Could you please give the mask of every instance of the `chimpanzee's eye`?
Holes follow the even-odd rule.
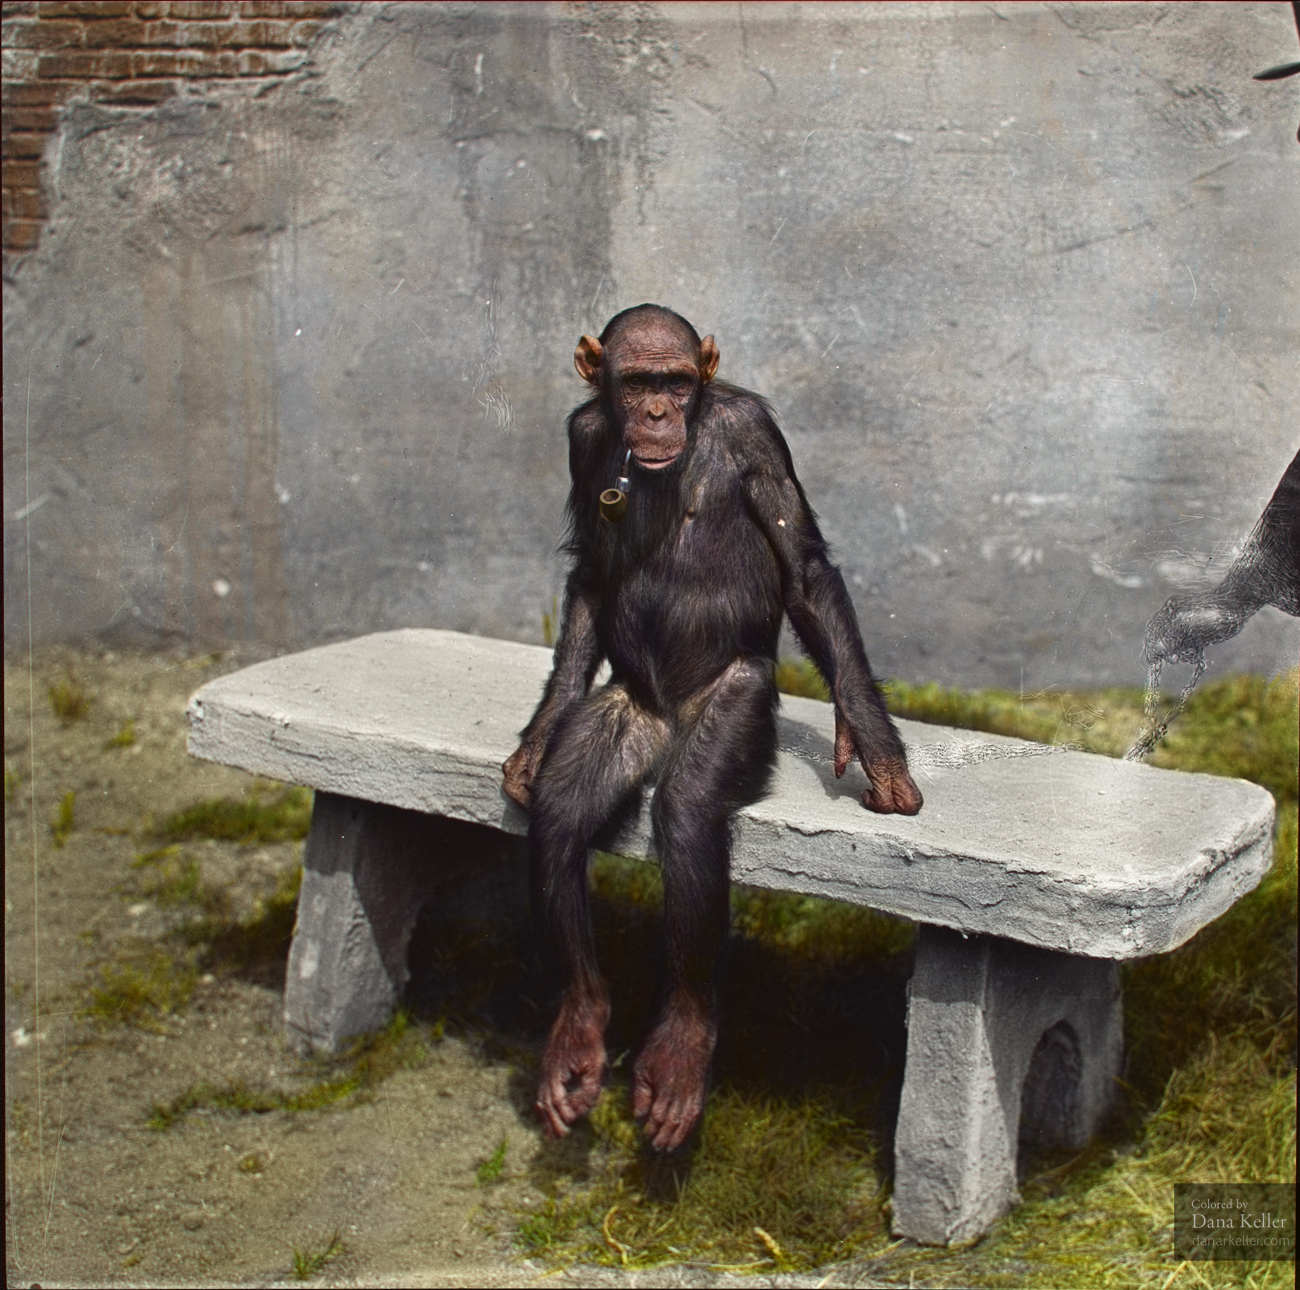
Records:
[[[679,399],[685,399],[691,392],[693,383],[688,377],[674,377],[669,384],[669,389],[673,396]]]

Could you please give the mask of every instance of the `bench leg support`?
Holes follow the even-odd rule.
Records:
[[[906,1069],[895,1141],[894,1233],[929,1245],[975,1240],[1017,1203],[1017,1159],[1022,1144],[1082,1147],[1110,1111],[1123,1057],[1122,1014],[1117,963],[1036,948],[995,937],[973,936],[923,924],[918,935],[915,970],[910,986]]]
[[[334,1052],[348,1039],[386,1026],[409,981],[408,947],[421,910],[430,901],[443,901],[445,911],[482,910],[487,917],[518,917],[527,910],[526,842],[497,829],[318,791],[303,860],[303,878],[285,982],[284,1013],[288,1045],[297,1051]]]
[[[390,1018],[407,980],[406,951],[421,906],[428,897],[436,868],[419,836],[422,815],[323,792],[317,792],[307,841],[296,925],[287,968],[284,1007],[287,1040],[296,1051],[334,1051],[348,1037],[382,1028]]]

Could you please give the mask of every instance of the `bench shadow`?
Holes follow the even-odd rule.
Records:
[[[846,797],[859,798],[867,784],[866,777],[856,759],[850,766],[841,780],[834,775],[834,748],[832,740],[821,731],[806,723],[781,715],[778,719],[778,740],[781,750],[794,756],[813,770],[826,797],[833,800]]]
[[[759,940],[733,933],[721,984],[723,1023],[713,1070],[713,1087],[729,1086],[745,1094],[794,1102],[814,1098],[866,1130],[878,1145],[877,1167],[892,1178],[894,1126],[897,1118],[906,1045],[905,992],[913,961],[909,950],[882,960],[813,960],[781,951]],[[521,1122],[532,1124],[537,1064],[557,993],[545,977],[529,918],[526,861],[522,845],[505,859],[496,836],[496,857],[485,855],[486,864],[460,864],[421,910],[409,947],[406,1004],[419,1019],[436,1022],[479,1047],[485,1056],[508,1060],[514,1068],[509,1095]],[[613,1083],[627,1087],[634,1058],[659,1009],[664,960],[660,907],[643,889],[657,887],[657,873],[645,875],[640,900],[592,893],[592,917],[599,959],[610,986],[613,1010],[607,1041]],[[585,1121],[565,1141],[545,1144],[536,1166],[544,1176],[583,1179],[597,1137]],[[646,1152],[641,1176],[646,1187],[676,1188],[690,1165],[690,1149],[660,1159]]]

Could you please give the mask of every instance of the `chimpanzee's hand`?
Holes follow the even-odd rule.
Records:
[[[904,757],[880,753],[870,754],[862,752],[849,725],[837,707],[835,713],[835,757],[834,766],[836,777],[841,779],[855,752],[872,784],[861,796],[864,807],[878,813],[916,815],[922,807],[923,797],[911,777]]]
[[[525,810],[530,810],[532,798],[532,782],[541,762],[544,746],[539,743],[525,742],[503,763],[504,790],[509,797]]]

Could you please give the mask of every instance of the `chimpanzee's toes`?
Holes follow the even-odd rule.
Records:
[[[603,1035],[608,1013],[607,1004],[591,1008],[582,1001],[570,1002],[563,1006],[550,1034],[543,1057],[535,1107],[547,1136],[554,1139],[566,1136],[570,1126],[593,1108],[599,1099],[608,1071]]]
[[[653,1150],[666,1153],[679,1149],[689,1138],[699,1123],[706,1099],[708,1072],[716,1037],[716,1026],[707,1016],[692,1009],[671,1010],[653,1031],[635,1065],[633,1081],[633,1109]]]

